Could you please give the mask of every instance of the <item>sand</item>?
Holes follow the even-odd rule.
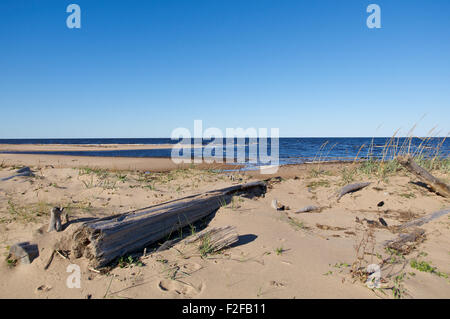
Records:
[[[0,144],[0,151],[108,151],[131,150],[139,150],[162,149],[170,149],[174,146],[170,144],[82,144],[84,145],[76,144]]]
[[[253,199],[238,197],[229,205],[220,208],[206,227],[234,225],[240,236],[240,241],[232,247],[212,255],[202,256],[198,253],[184,254],[180,243],[163,252],[155,252],[150,248],[143,257],[143,251],[132,256],[134,263],[124,263],[101,274],[89,269],[86,260],[56,256],[47,270],[43,268],[45,251],[29,265],[17,264],[13,267],[3,260],[0,264],[0,298],[394,298],[393,290],[402,298],[448,298],[450,294],[450,281],[445,276],[450,273],[450,214],[422,226],[426,233],[426,240],[416,244],[410,254],[394,255],[384,249],[383,242],[398,236],[384,226],[370,227],[364,219],[377,221],[381,216],[390,227],[450,206],[449,200],[435,194],[413,183],[417,179],[403,170],[382,178],[357,172],[349,174],[356,166],[351,164],[323,164],[317,165],[294,165],[282,167],[277,174],[284,177],[281,182],[273,184],[264,197]],[[0,179],[13,175],[16,168],[26,164],[32,168],[35,177],[23,176],[0,182],[0,249],[6,258],[9,246],[21,241],[42,241],[52,239],[54,235],[41,235],[35,230],[46,229],[51,206],[64,206],[72,218],[101,217],[123,212],[210,190],[268,177],[257,172],[236,172],[207,170],[202,167],[183,167],[171,166],[166,159],[99,158],[43,155],[0,154]],[[351,266],[356,260],[356,246],[366,232],[373,232],[374,248],[368,245],[363,263],[381,264],[381,259],[390,260],[382,267],[383,289],[375,290],[367,288],[364,282],[350,273]],[[355,193],[346,195],[337,203],[333,194],[347,182],[371,181],[371,185]],[[81,270],[81,288],[67,288],[66,281],[70,274],[66,271],[69,264],[79,265]],[[433,273],[421,271],[410,266],[411,260],[423,261],[436,268]],[[295,211],[308,205],[326,207],[320,212],[296,214]],[[288,207],[286,211],[277,211],[270,206],[273,199]],[[434,171],[435,175],[448,181],[450,176],[447,171]],[[383,200],[384,206],[377,206]]]

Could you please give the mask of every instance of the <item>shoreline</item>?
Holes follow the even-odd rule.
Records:
[[[332,172],[337,172],[343,168],[352,165],[359,165],[358,162],[354,163],[345,161],[319,162],[280,165],[276,172],[269,174],[263,174],[257,166],[248,170],[245,165],[225,163],[191,163],[175,164],[169,157],[115,157],[93,156],[54,155],[44,154],[22,154],[0,153],[0,167],[11,167],[28,166],[38,168],[91,168],[115,171],[139,171],[162,172],[168,172],[181,169],[193,168],[203,170],[215,170],[234,173],[239,173],[251,177],[264,179],[273,177],[292,178],[306,174],[311,168],[315,169],[320,168]]]
[[[171,149],[175,144],[0,144],[0,151],[27,151],[29,152],[34,151],[38,152],[39,151],[45,152],[46,151],[101,151],[110,150],[114,151],[129,150],[140,150],[163,149]],[[187,147],[196,147],[189,144]]]

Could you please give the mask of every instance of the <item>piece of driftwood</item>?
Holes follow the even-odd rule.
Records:
[[[35,258],[39,256],[39,251],[38,246],[34,244],[30,244],[29,242],[22,242],[12,245],[10,248],[8,257],[21,262],[21,264],[30,264]]]
[[[397,227],[398,230],[403,230],[410,227],[415,226],[420,226],[433,220],[450,213],[450,209],[446,209],[444,210],[438,211],[427,215],[423,217],[405,223]]]
[[[245,197],[261,196],[266,190],[266,182],[261,181],[233,186],[227,188],[211,191],[202,194],[194,195],[130,212],[86,222],[73,232],[71,248],[72,254],[76,259],[83,256],[89,259],[91,266],[95,268],[104,266],[116,258],[141,249],[175,232],[179,229],[191,224],[198,220],[207,216],[216,211],[221,207],[231,202],[232,197],[239,194]]]
[[[337,201],[339,201],[345,194],[357,191],[366,187],[372,183],[369,182],[365,182],[363,183],[359,183],[349,184],[343,187],[337,194]]]
[[[308,205],[310,206],[307,206],[299,210],[295,211],[295,213],[305,213],[315,211],[319,211],[323,208],[312,205]]]
[[[47,270],[50,266],[54,258],[54,256],[56,253],[56,252],[54,249],[48,258],[45,264],[44,269],[45,270]]]
[[[400,234],[397,238],[393,240],[387,241],[384,244],[386,247],[400,251],[408,251],[409,247],[408,243],[412,243],[416,242],[422,238],[424,236],[425,230],[419,228],[415,228],[412,232],[408,233],[404,233]]]
[[[63,212],[64,208],[53,207],[51,210],[51,213],[50,220],[47,232],[56,231],[58,232],[62,230],[61,219],[61,213]]]
[[[415,175],[428,185],[433,191],[439,194],[444,197],[450,197],[450,186],[445,183],[432,175],[426,170],[418,165],[410,155],[404,156],[398,156],[397,161],[409,171]]]
[[[207,253],[212,253],[217,252],[239,241],[239,237],[235,226],[227,226],[225,227],[219,227],[210,229],[206,229],[200,232],[193,237],[183,241],[187,244],[199,243],[199,249],[207,251]]]

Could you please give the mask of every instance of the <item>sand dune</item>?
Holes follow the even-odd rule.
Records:
[[[231,204],[219,209],[207,227],[235,225],[241,238],[237,245],[212,255],[203,256],[199,253],[184,253],[181,243],[163,252],[154,252],[150,246],[145,257],[141,251],[129,258],[125,256],[120,265],[103,274],[89,269],[86,260],[56,256],[47,270],[42,266],[49,251],[40,251],[41,256],[28,265],[1,263],[0,278],[0,298],[285,298],[394,298],[394,292],[402,298],[448,298],[450,294],[450,283],[445,274],[450,274],[450,218],[444,216],[423,226],[426,231],[426,240],[414,244],[411,253],[397,255],[384,249],[382,243],[397,236],[392,230],[393,226],[450,206],[449,200],[432,193],[420,186],[410,182],[415,178],[402,171],[383,178],[362,174],[350,164],[284,166],[279,172],[286,177],[271,187],[263,198],[251,199],[236,197]],[[46,230],[50,208],[54,206],[64,206],[72,219],[100,217],[127,211],[210,190],[259,179],[256,172],[219,172],[194,168],[165,167],[171,171],[159,172],[150,165],[157,165],[154,159],[129,159],[77,158],[59,156],[17,155],[1,154],[0,179],[14,174],[15,166],[31,165],[35,177],[20,176],[0,183],[0,249],[7,255],[8,247],[20,241],[34,241],[40,243],[51,241],[54,235],[36,232],[37,228]],[[362,264],[380,264],[387,259],[382,268],[383,289],[372,290],[350,272],[357,259],[356,247],[368,233],[373,234],[373,244],[368,242]],[[371,185],[355,193],[346,195],[337,203],[333,194],[344,184],[351,181],[372,181]],[[74,263],[81,267],[81,288],[67,288],[67,265]],[[410,266],[413,259],[436,267],[434,272],[424,272]],[[308,205],[324,206],[323,211],[300,214],[294,212]],[[275,199],[290,209],[283,211],[272,209],[271,202]],[[435,171],[436,175],[448,181],[449,175],[444,171]],[[383,218],[390,228],[379,225],[378,218]],[[62,234],[77,225],[72,223]],[[149,174],[138,169],[149,169]],[[367,221],[376,221],[372,227]],[[76,168],[88,165],[93,168]]]

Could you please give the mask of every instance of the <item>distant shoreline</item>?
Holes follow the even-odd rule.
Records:
[[[134,150],[157,149],[170,149],[176,144],[0,144],[0,151],[94,151],[117,150],[117,151],[124,150]],[[187,147],[191,147],[191,145],[186,145]]]
[[[88,156],[57,155],[41,154],[22,154],[0,153],[0,164],[4,166],[11,166],[15,167],[20,166],[45,167],[51,166],[57,168],[73,168],[88,167],[112,170],[151,171],[161,172],[185,168],[195,167],[201,169],[236,170],[243,167],[243,165],[220,163],[206,163],[192,164],[188,163],[178,164],[174,163],[171,158],[163,157],[122,157]]]

